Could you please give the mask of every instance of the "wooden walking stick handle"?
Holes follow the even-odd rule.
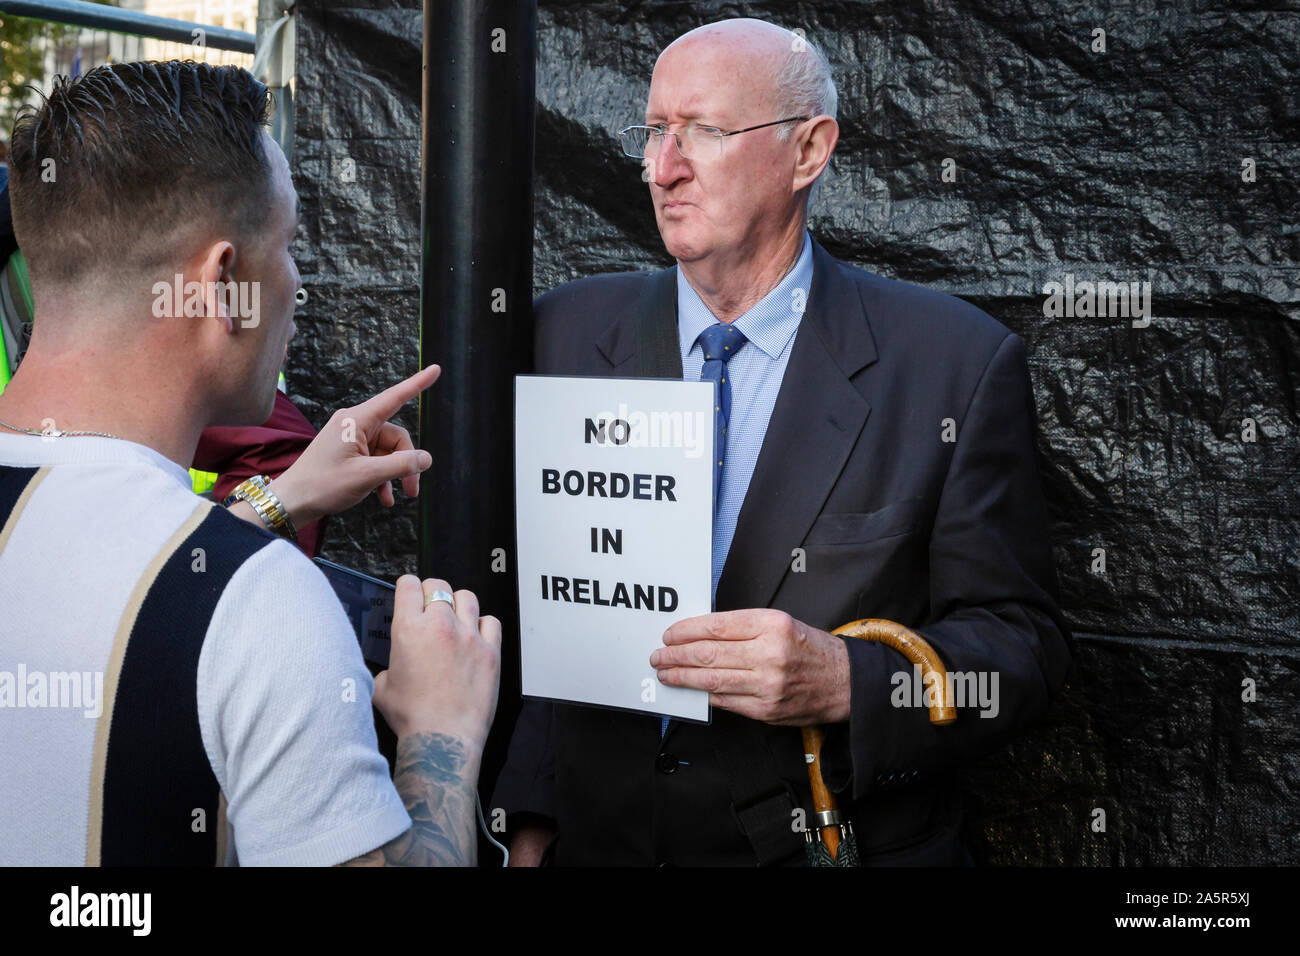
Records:
[[[943,662],[930,644],[910,629],[893,621],[881,619],[863,619],[843,625],[833,631],[833,635],[859,638],[882,643],[900,652],[913,664],[921,666],[923,686],[932,687],[933,702],[929,708],[929,721],[936,726],[950,724],[956,720],[957,715]],[[841,818],[837,802],[823,781],[819,756],[824,738],[824,728],[818,724],[802,728],[805,757],[813,796],[815,816],[809,827],[809,833],[820,837],[833,858],[837,856],[840,840]]]

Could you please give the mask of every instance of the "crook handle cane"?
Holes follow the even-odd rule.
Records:
[[[956,720],[957,714],[951,697],[944,664],[932,646],[909,628],[892,621],[881,619],[863,619],[838,627],[832,633],[839,636],[856,637],[885,644],[900,652],[913,664],[921,666],[923,686],[933,686],[933,702],[929,708],[929,721],[936,726],[949,724]],[[832,858],[837,857],[842,835],[851,834],[851,824],[842,814],[835,799],[822,779],[820,756],[825,729],[817,724],[801,729],[814,803],[814,818],[804,836],[810,843],[817,841],[824,843]]]

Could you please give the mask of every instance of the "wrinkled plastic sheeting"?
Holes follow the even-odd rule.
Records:
[[[291,395],[317,427],[323,427],[333,410],[355,404],[418,370],[419,326],[420,127],[422,19],[419,4],[370,3],[341,5],[309,0],[297,3],[297,57],[294,105],[294,180],[302,205],[302,218],[294,253],[309,300],[298,308],[287,376]],[[397,506],[386,510],[372,497],[328,524],[324,556],[392,578],[416,570],[416,507],[396,485]],[[410,403],[396,419],[414,435],[417,430],[416,403]]]
[[[579,275],[667,265],[638,163],[621,156],[615,131],[641,119],[656,54],[685,29],[730,16],[753,15],[801,30],[829,56],[839,91],[841,140],[813,211],[811,229],[834,255],[881,274],[944,290],[978,304],[1027,340],[1038,411],[1038,444],[1065,611],[1076,632],[1076,666],[1066,693],[1042,725],[967,772],[972,844],[982,862],[1151,864],[1300,862],[1297,642],[1300,609],[1298,391],[1300,380],[1300,217],[1294,173],[1300,166],[1300,105],[1295,90],[1300,34],[1295,3],[851,3],[541,2],[539,7],[535,286],[539,292]],[[312,298],[300,311],[289,380],[318,426],[336,405],[361,398],[416,368],[418,326],[420,8],[412,2],[335,5],[300,2],[296,178],[307,214],[297,251]],[[335,558],[390,574],[414,567],[414,506],[386,513],[371,503],[335,522],[326,547]],[[1149,283],[1150,315],[1045,313],[1048,283]]]

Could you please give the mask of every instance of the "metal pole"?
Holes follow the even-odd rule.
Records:
[[[295,74],[295,29],[293,0],[259,0],[257,24],[257,52],[252,69],[254,75],[264,79],[274,98],[275,107],[270,126],[271,135],[280,146],[292,168],[293,158],[293,99],[289,79]]]
[[[532,368],[531,322],[536,1],[529,0],[424,0],[421,208],[421,367],[435,362],[443,368],[441,379],[421,400],[420,445],[432,452],[433,465],[421,485],[418,564],[422,577],[436,576],[478,593],[483,613],[501,618],[505,633],[500,700],[494,730],[485,752],[480,783],[486,794],[500,769],[519,704],[513,474],[513,375]]]

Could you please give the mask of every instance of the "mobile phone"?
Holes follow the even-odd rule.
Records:
[[[315,558],[315,562],[321,569],[333,588],[354,627],[364,660],[374,669],[387,669],[389,662],[395,587],[382,580],[321,558]]]

